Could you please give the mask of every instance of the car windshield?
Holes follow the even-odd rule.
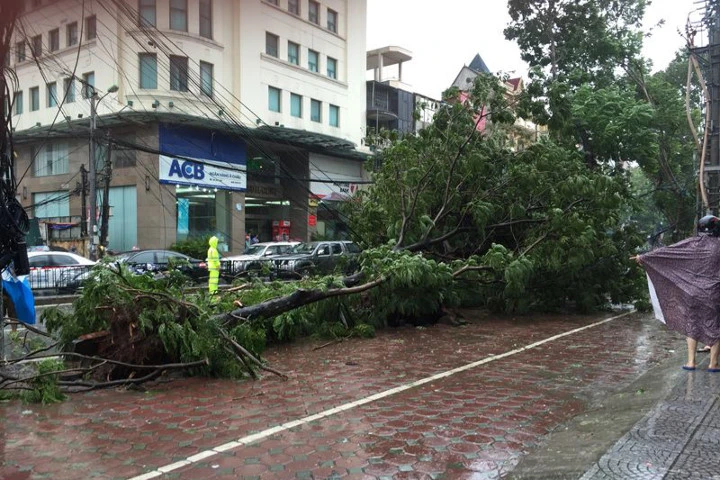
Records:
[[[300,243],[292,248],[291,252],[297,254],[308,254],[312,253],[315,249],[317,245],[317,243]]]
[[[249,247],[244,251],[244,254],[249,255],[261,255],[264,250],[267,246],[254,245]]]
[[[122,262],[126,262],[130,256],[134,254],[136,252],[128,252],[120,254],[119,254],[113,257],[112,256],[112,261]]]

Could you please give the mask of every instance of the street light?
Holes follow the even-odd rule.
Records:
[[[97,259],[96,244],[97,246],[97,222],[96,218],[97,212],[97,204],[96,181],[97,174],[96,165],[96,154],[95,135],[97,115],[97,106],[107,95],[118,91],[118,85],[112,85],[103,96],[98,97],[97,92],[91,85],[86,85],[85,88],[92,88],[92,93],[90,99],[91,107],[90,130],[90,152],[88,176],[89,184],[90,210],[89,228],[90,230],[90,257],[93,261]]]

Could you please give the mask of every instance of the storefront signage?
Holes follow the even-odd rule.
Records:
[[[308,218],[308,225],[311,227],[315,227],[317,224],[317,216],[315,215],[309,215]]]
[[[225,190],[245,191],[247,187],[247,175],[245,170],[238,168],[239,166],[224,164],[207,160],[197,159],[180,159],[160,154],[160,183],[194,186],[202,188],[215,188]]]

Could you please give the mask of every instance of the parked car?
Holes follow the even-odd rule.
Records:
[[[300,242],[266,242],[255,244],[247,248],[243,254],[224,257],[220,260],[224,263],[222,270],[225,275],[233,277],[244,272],[256,270],[260,270],[263,264],[272,258],[289,253],[292,248]]]
[[[139,250],[121,253],[108,258],[113,263],[117,262],[125,265],[135,274],[153,273],[160,274],[166,270],[171,262],[181,262],[177,268],[195,282],[205,282],[208,278],[207,264],[203,261],[195,259],[181,253],[167,250]],[[70,293],[80,288],[83,282],[89,278],[90,274],[89,270],[84,272],[80,272],[70,276],[74,272],[68,272],[68,278],[63,281],[63,287],[61,291]]]
[[[301,243],[295,246],[289,254],[277,257],[273,260],[275,267],[274,273],[281,278],[296,278],[318,273],[329,273],[335,270],[342,262],[345,273],[349,273],[357,267],[356,257],[362,251],[355,243],[347,241],[319,241],[317,242]]]
[[[64,290],[67,286],[68,281],[78,275],[89,271],[96,262],[70,252],[42,251],[33,251],[28,253],[28,257],[30,268],[30,273],[29,277],[30,285],[33,290],[52,289]]]
[[[155,273],[159,273],[167,270],[168,266],[171,262],[188,262],[185,264],[179,264],[178,269],[195,281],[206,281],[208,277],[207,263],[203,260],[198,260],[178,252],[166,250],[138,250],[121,253],[112,257],[111,261],[120,263],[129,267],[134,273],[141,274],[148,272]]]

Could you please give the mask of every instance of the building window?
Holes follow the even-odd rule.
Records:
[[[199,65],[200,65],[200,89],[203,94],[209,97],[213,97],[213,65],[209,63],[201,61]]]
[[[138,13],[139,17],[138,19],[140,27],[156,26],[156,0],[139,0],[138,9]]]
[[[67,46],[72,46],[78,43],[78,26],[77,22],[71,22],[66,27],[66,34]]]
[[[337,23],[338,18],[338,14],[335,10],[328,9],[327,14],[327,29],[331,31],[332,32],[337,33],[338,29],[338,21]]]
[[[92,15],[85,19],[85,23],[86,41],[89,41],[95,39],[97,35],[96,24],[96,16]]]
[[[61,218],[70,216],[70,207],[69,209],[70,197],[68,191],[53,191],[55,192],[33,193],[34,218]]]
[[[128,147],[127,145],[136,145],[136,139],[135,135],[125,135],[120,137],[121,143],[114,143],[111,154],[111,162],[113,168],[127,168],[136,166],[136,149],[132,147]]]
[[[176,56],[170,56],[170,89],[177,91],[188,91],[188,78],[189,74],[188,67],[188,57]]]
[[[320,5],[317,1],[309,0],[309,8],[308,17],[310,22],[314,23],[319,25],[320,21]]]
[[[300,53],[299,55],[300,47],[298,44],[288,41],[288,62],[299,66],[300,60]]]
[[[300,15],[300,4],[299,0],[288,0],[288,11],[291,13],[296,15]]]
[[[339,127],[339,120],[340,110],[338,106],[334,105],[329,105],[329,122],[330,126],[337,127]]]
[[[24,109],[23,102],[23,93],[24,92],[20,91],[19,92],[15,92],[13,101],[14,107],[14,112],[17,116],[18,115],[22,114]]]
[[[313,50],[308,50],[308,69],[313,72],[318,72],[319,68],[319,53]]]
[[[60,46],[59,35],[59,29],[54,29],[49,32],[49,49],[53,52],[59,50]]]
[[[319,100],[312,99],[311,102],[311,120],[315,122],[321,122],[322,120],[321,110],[322,108],[322,102],[318,101]]]
[[[337,79],[337,60],[331,57],[327,57],[327,76],[334,79]]]
[[[275,57],[279,57],[279,36],[266,32],[266,54]]]
[[[17,42],[16,45],[16,62],[19,63],[25,61],[26,57],[25,50],[25,43],[23,42]]]
[[[68,152],[67,145],[63,143],[47,143],[36,152],[33,152],[33,158],[35,159],[33,163],[34,171],[34,176],[38,177],[64,174],[68,174]]]
[[[277,6],[279,5],[279,0],[264,0],[268,3]]]
[[[36,58],[41,56],[42,54],[42,35],[38,35],[31,38],[31,54]]]
[[[268,107],[270,111],[277,112],[281,112],[281,90],[274,87],[268,87]]]
[[[302,116],[302,96],[295,94],[291,94],[291,116],[301,118]]]
[[[187,16],[187,0],[170,0],[170,29],[182,31],[187,31],[187,23],[188,25]]]
[[[39,97],[39,87],[34,87],[30,88],[30,98],[31,102],[30,109],[31,111],[35,111],[39,110],[39,104],[40,106]]]
[[[144,89],[157,89],[157,58],[156,54],[142,53],[139,56],[139,76],[140,74],[139,88]]]
[[[207,38],[212,39],[212,0],[200,0],[199,7],[199,30],[200,36]]]
[[[89,99],[94,95],[95,91],[95,85],[94,87],[95,79],[94,72],[89,72],[84,74],[83,75],[83,86],[82,90],[83,94],[83,98]]]
[[[65,78],[64,81],[64,87],[65,103],[73,103],[75,100],[75,82],[74,78]]]
[[[58,103],[57,98],[57,82],[52,82],[47,84],[47,107],[56,107]]]

